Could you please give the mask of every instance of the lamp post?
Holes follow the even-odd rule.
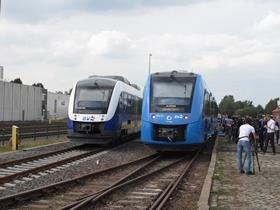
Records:
[[[149,76],[151,72],[151,60],[152,54],[150,52],[149,57]]]

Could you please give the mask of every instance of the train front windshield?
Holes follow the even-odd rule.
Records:
[[[164,112],[185,113],[190,113],[191,109],[193,90],[195,82],[195,77],[152,77],[151,88],[151,105],[150,109],[152,113],[159,112]]]
[[[91,80],[87,82],[82,82],[77,84],[75,96],[74,111],[74,113],[87,114],[105,114],[107,113],[111,97],[114,88],[115,82],[97,79],[95,80]]]

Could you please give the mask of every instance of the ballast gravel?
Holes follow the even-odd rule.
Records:
[[[44,172],[43,174],[35,174],[41,176],[31,180],[16,184],[14,187],[8,187],[5,189],[0,190],[0,197],[9,196],[21,192],[41,187],[69,179],[88,174],[88,173],[103,169],[124,163],[134,160],[147,155],[155,153],[155,151],[148,147],[136,141],[133,141],[120,145],[116,147],[97,154],[93,158],[89,158],[85,161],[79,161],[75,164],[68,163],[68,167],[63,167],[56,171],[52,170],[48,172]]]

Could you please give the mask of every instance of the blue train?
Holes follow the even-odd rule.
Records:
[[[142,107],[141,138],[142,142],[151,146],[160,151],[173,151],[193,149],[207,141],[211,137],[216,135],[215,125],[218,112],[218,106],[212,94],[207,88],[205,83],[201,75],[182,71],[172,71],[170,72],[166,72],[154,73],[149,76],[145,87]]]
[[[90,77],[79,81],[75,84],[70,97],[68,113],[68,137],[71,142],[85,144],[99,144],[103,145],[115,142],[120,139],[129,135],[140,133],[141,123],[142,95],[140,89],[137,85],[133,84],[123,77],[119,76],[92,76]]]

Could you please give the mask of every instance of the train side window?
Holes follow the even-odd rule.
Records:
[[[56,115],[57,111],[57,100],[54,100],[54,112]]]
[[[133,107],[134,111],[134,115],[135,113],[137,116],[138,112],[138,99],[136,96],[134,99],[134,109]]]
[[[208,91],[205,90],[204,97],[204,105],[203,112],[205,117],[209,117],[210,115],[210,93],[209,95]]]
[[[127,94],[125,93],[123,93],[123,107],[122,111],[123,113],[126,112],[127,104]]]
[[[134,96],[131,96],[131,114],[134,114],[135,112],[135,100]]]
[[[127,96],[127,111],[126,112],[130,114],[131,112],[131,97],[128,93]]]
[[[121,93],[120,96],[119,100],[118,109],[119,113],[122,113],[123,111],[123,93]]]

